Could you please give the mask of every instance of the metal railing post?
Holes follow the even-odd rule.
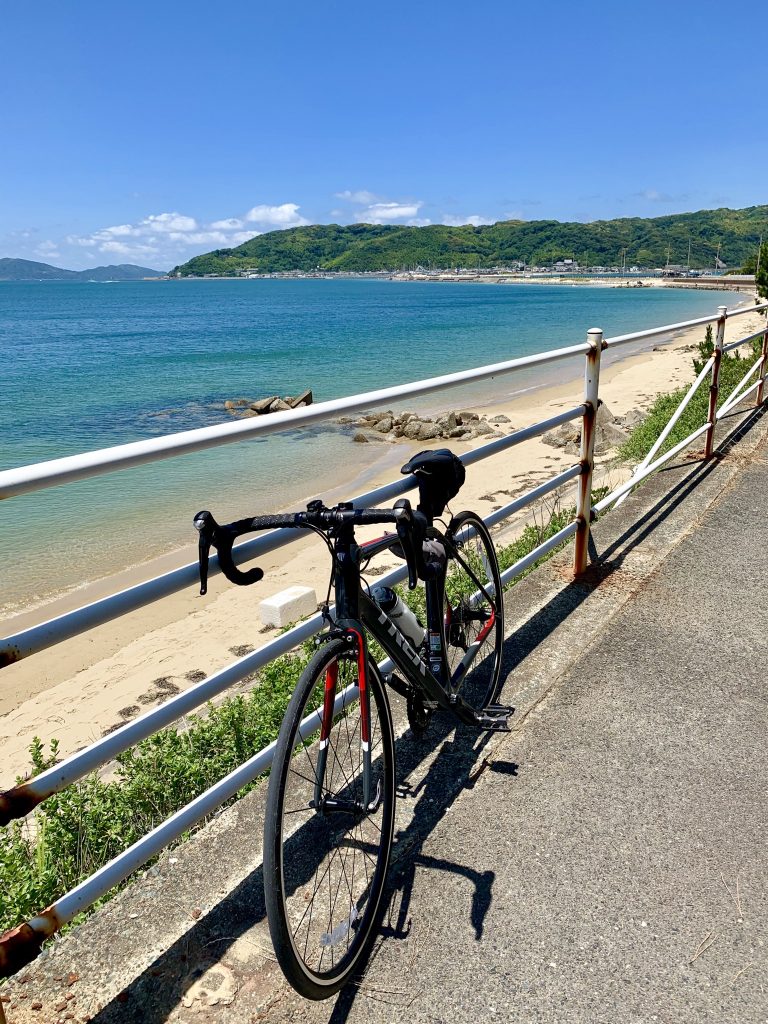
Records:
[[[705,452],[705,458],[709,459],[712,454],[717,414],[717,405],[719,393],[719,375],[723,352],[724,339],[727,310],[727,306],[718,306],[719,317],[717,322],[714,361],[712,367],[712,382],[710,388],[710,393],[708,419],[709,428],[706,435]]]
[[[757,391],[756,406],[759,407],[763,404],[764,387],[765,381],[768,374],[768,327],[767,325],[763,334],[762,353],[762,364],[760,368],[760,383]]]
[[[577,526],[574,560],[574,575],[578,577],[586,571],[588,560],[588,548],[592,515],[591,498],[597,409],[598,411],[600,363],[603,346],[603,331],[599,328],[593,328],[588,331],[587,342],[590,347],[586,357],[584,392],[584,409],[581,437],[581,448],[580,452],[581,472],[578,489],[576,518]]]

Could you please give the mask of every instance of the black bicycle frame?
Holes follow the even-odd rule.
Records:
[[[368,648],[366,633],[370,632],[389,656],[416,693],[435,705],[449,711],[466,724],[477,724],[477,713],[459,695],[451,692],[447,657],[444,648],[444,614],[445,574],[426,582],[427,632],[427,658],[423,658],[381,607],[365,594],[361,587],[360,562],[398,544],[398,535],[386,536],[361,547],[355,542],[353,527],[348,525],[337,529],[334,539],[334,580],[336,613],[334,633],[344,635],[357,647],[359,692],[361,715],[361,739],[363,751],[363,807],[369,808],[371,801],[370,700],[368,682]],[[317,801],[325,769],[327,741],[332,723],[336,679],[329,669],[326,679],[317,776]],[[458,680],[463,678],[480,644],[476,644],[467,654],[456,674]],[[480,590],[481,585],[464,563]]]

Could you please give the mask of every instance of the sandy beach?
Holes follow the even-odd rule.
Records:
[[[312,586],[321,601],[328,586],[329,564],[326,548],[310,535],[262,559],[265,578],[258,586],[243,589],[230,586],[221,576],[214,577],[205,598],[190,588],[4,669],[0,706],[0,740],[4,752],[0,786],[6,787],[29,768],[27,750],[33,737],[58,738],[62,755],[67,755],[267,641],[277,632],[262,626],[257,610],[260,601],[294,583]],[[616,417],[647,408],[658,394],[692,382],[692,347],[704,338],[704,328],[694,328],[650,350],[606,360],[601,377],[601,397]],[[468,469],[466,483],[452,508],[470,507],[485,514],[573,463],[574,456],[546,444],[539,437]],[[501,415],[509,418],[500,428],[507,433],[581,402],[583,362],[568,363],[569,380],[509,398],[493,398],[470,407],[491,419]],[[16,631],[144,579],[195,560],[196,548],[192,545],[5,622],[5,633]],[[328,502],[346,498],[397,477],[400,465],[417,449],[446,446],[446,441],[371,444],[371,467],[355,481],[322,494]],[[596,483],[616,484],[627,477],[630,467],[618,464],[613,451],[597,458]],[[746,314],[728,322],[726,341],[753,334],[766,324],[760,314]],[[522,527],[523,516],[496,533],[503,541]],[[458,455],[483,441],[452,443]],[[572,505],[576,486],[569,486],[560,500]],[[440,398],[443,409],[455,408],[448,393]],[[257,513],[257,508],[243,508],[242,515]],[[420,409],[415,402],[405,408]]]

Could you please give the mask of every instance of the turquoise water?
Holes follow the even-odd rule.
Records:
[[[711,313],[721,301],[735,305],[737,296],[711,292],[550,286],[445,285],[356,280],[153,281],[121,284],[0,283],[0,351],[4,383],[0,417],[0,469],[227,420],[225,399],[292,393],[312,386],[316,402],[582,341],[588,326],[600,325],[609,336]],[[383,447],[355,445],[336,427],[243,442],[1,502],[0,529],[4,570],[0,607],[10,612],[192,540],[191,516],[206,506],[228,516],[275,509],[322,489],[325,481],[355,477]],[[534,379],[514,376],[471,390],[469,399],[522,389]],[[430,399],[440,409],[461,401],[459,392]],[[558,363],[556,373],[574,375],[580,371]]]

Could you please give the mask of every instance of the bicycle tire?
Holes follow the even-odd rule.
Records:
[[[340,638],[321,647],[304,670],[289,705],[279,735],[269,783],[264,840],[264,883],[268,922],[277,959],[288,981],[304,997],[317,1000],[333,996],[359,969],[373,939],[392,845],[395,793],[394,742],[391,714],[384,685],[374,664],[369,661],[368,684],[371,712],[370,736],[373,790],[380,784],[380,800],[376,813],[326,813],[307,806],[313,797],[319,749],[319,719],[313,732],[301,739],[299,728],[304,719],[322,705],[326,675],[333,672],[337,695],[358,679],[357,647]],[[338,799],[353,800],[362,797],[361,717],[359,700],[354,699],[337,711],[329,739],[323,791]]]
[[[452,518],[448,531],[444,625],[444,648],[452,677],[471,645],[476,642],[490,620],[492,624],[483,638],[469,670],[457,686],[451,684],[451,689],[477,710],[494,703],[501,688],[500,675],[504,628],[503,594],[497,557],[491,536],[483,520],[472,511],[464,511]]]

